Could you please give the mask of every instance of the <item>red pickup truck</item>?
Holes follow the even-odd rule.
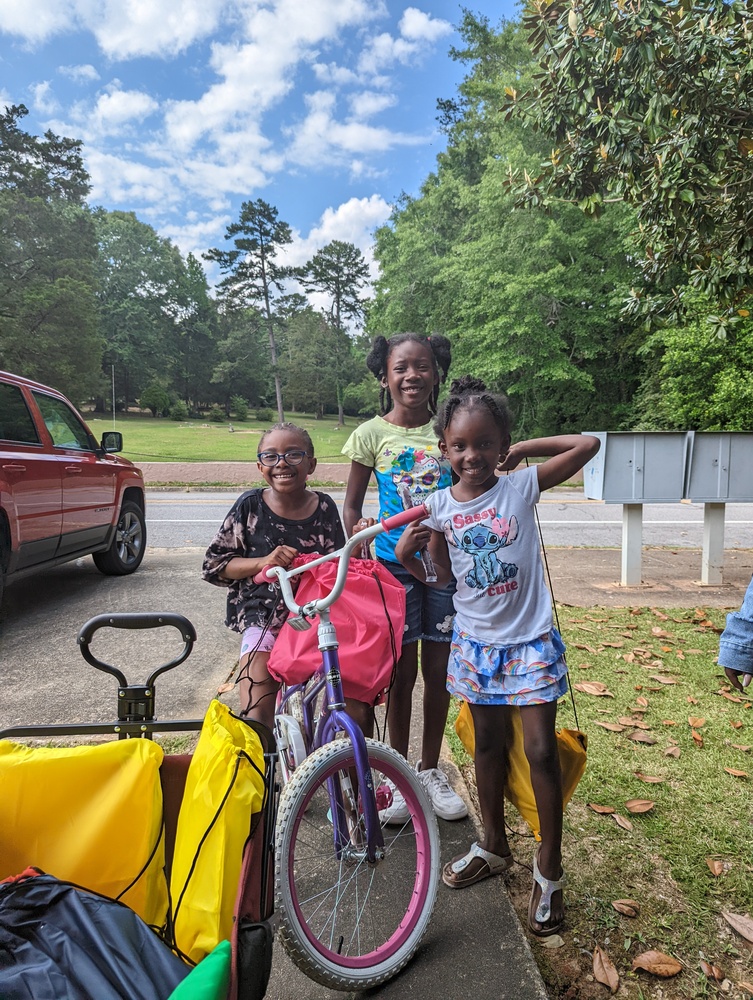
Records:
[[[135,572],[143,559],[146,542],[145,491],[142,472],[129,461],[112,454],[123,449],[122,434],[108,430],[99,444],[79,413],[63,395],[53,388],[0,371],[0,598],[5,584],[26,575],[91,553],[100,572],[118,576]]]

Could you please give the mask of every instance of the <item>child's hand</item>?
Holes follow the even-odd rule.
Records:
[[[353,526],[351,532],[351,537],[358,532],[377,523],[375,519],[370,517],[361,517]]]
[[[409,560],[414,557],[416,552],[428,546],[433,531],[423,522],[412,522],[406,527],[396,545],[395,554],[400,561]]]
[[[295,558],[298,554],[298,550],[290,546],[281,545],[276,548],[268,555],[263,558],[265,566],[279,566],[283,568],[289,568]]]
[[[505,455],[501,456],[496,468],[500,472],[512,471],[516,469],[525,456],[520,453],[518,446],[514,444],[509,449]]]

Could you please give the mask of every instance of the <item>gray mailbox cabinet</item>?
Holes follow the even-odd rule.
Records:
[[[684,496],[689,499],[700,502],[751,502],[753,498],[753,433],[741,432],[688,432],[688,458]]]
[[[584,493],[587,498],[617,503],[632,504],[677,502],[683,499],[687,458],[687,436],[685,432],[587,432],[601,440],[601,448],[584,470]]]

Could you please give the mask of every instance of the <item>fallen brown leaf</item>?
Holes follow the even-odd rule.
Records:
[[[672,635],[668,632],[659,627],[655,626],[651,628],[651,633],[655,636],[659,638],[663,638],[672,639]]]
[[[636,771],[638,772],[634,772],[636,777],[640,780],[647,783],[660,783],[664,782],[665,778],[660,776],[647,775],[640,771]]]
[[[748,773],[744,771],[736,769],[724,767],[724,771],[733,776],[744,778],[748,778]]]
[[[668,978],[676,975],[682,971],[682,966],[676,959],[663,953],[653,950],[649,950],[636,957],[632,963],[633,970],[641,969],[654,975],[664,978]]]
[[[644,732],[636,729],[627,736],[635,742],[639,742],[648,745],[654,745],[658,741]]]
[[[720,860],[707,857],[705,860],[708,867],[714,877],[718,877],[723,874],[724,870],[723,864]]]
[[[615,910],[625,916],[633,918],[638,916],[640,909],[639,904],[633,900],[629,899],[621,899],[612,901],[612,905]]]
[[[220,695],[232,691],[235,686],[234,682],[228,682],[222,684],[218,686],[217,690],[217,694]]]
[[[609,731],[614,732],[624,732],[625,726],[615,723],[605,722],[596,720],[595,724]]]
[[[702,728],[706,722],[705,718],[701,717],[689,716],[688,719],[688,724],[692,727],[690,728],[698,729]]]
[[[646,730],[650,730],[650,726],[639,719],[632,718],[627,716],[622,716],[618,718],[619,723],[625,726]]]
[[[743,981],[742,981],[737,984],[742,988],[753,995],[753,984]]]
[[[676,679],[668,677],[661,675],[650,675],[650,679],[654,680],[662,684],[667,685],[673,685],[677,683]]]
[[[751,745],[746,745],[730,744],[731,747],[735,749],[743,752],[747,752],[751,750]]]
[[[633,828],[632,823],[626,818],[615,812],[611,813],[611,817],[615,822],[618,826],[630,832]]]
[[[696,730],[692,729],[691,733],[694,741],[699,747],[703,747],[704,743],[702,735]]]
[[[617,648],[622,648],[625,644],[622,642],[611,642],[605,641],[600,644],[604,647]]]
[[[681,649],[677,649],[676,654],[677,658],[684,661],[685,657],[684,653]]]
[[[680,748],[676,746],[672,746],[663,752],[665,756],[669,756],[675,758],[680,758],[681,754]]]
[[[733,929],[744,938],[751,943],[753,943],[753,921],[750,916],[734,914],[728,911],[722,911],[722,916]]]
[[[697,699],[692,696],[687,696],[686,701],[690,704],[695,704],[697,705],[699,703]]]
[[[593,954],[593,974],[596,981],[608,987],[613,995],[619,987],[619,979],[617,971],[614,965],[606,952],[596,945]]]
[[[588,806],[591,810],[599,814],[607,815],[615,812],[614,808],[610,806],[604,806],[594,803],[589,803]]]
[[[574,685],[575,689],[581,692],[595,696],[608,697],[615,697],[601,681],[585,681]]]
[[[730,724],[733,729],[738,729],[742,728],[743,724],[743,722],[739,720],[730,720]]]
[[[651,800],[637,799],[631,799],[624,804],[631,814],[640,814],[648,812],[654,807],[655,803]]]
[[[662,724],[666,726],[673,726],[677,723],[673,720],[671,720],[666,719],[662,721]]]
[[[649,704],[648,699],[642,696],[640,696],[635,699],[637,704],[642,707],[647,708]]]
[[[708,979],[712,979],[720,983],[725,977],[723,971],[718,966],[710,964],[701,959],[700,964],[701,969]]]
[[[742,699],[738,697],[733,695],[728,691],[721,690],[717,693],[726,699],[734,703],[742,703]]]

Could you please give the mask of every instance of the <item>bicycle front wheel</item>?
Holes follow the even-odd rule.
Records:
[[[355,759],[351,740],[337,740],[318,749],[298,767],[284,790],[278,817],[276,864],[276,906],[280,919],[280,938],[290,957],[313,980],[334,989],[367,989],[393,977],[412,957],[429,923],[437,894],[440,860],[438,825],[428,798],[415,773],[402,756],[382,743],[366,739],[374,790],[391,782],[403,795],[409,816],[401,825],[383,826],[385,858],[369,864],[364,844],[363,818],[359,806],[344,819],[352,832],[350,847],[337,851],[331,814],[332,802],[353,803],[351,780],[355,773]],[[339,784],[340,794],[331,797],[329,781]]]

